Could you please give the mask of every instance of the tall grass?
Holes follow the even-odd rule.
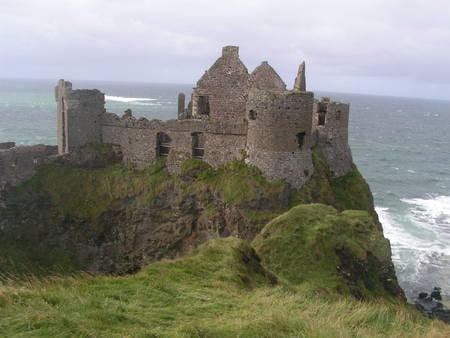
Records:
[[[187,257],[171,261],[164,261],[148,266],[136,275],[123,277],[94,277],[86,275],[38,280],[32,280],[15,284],[10,281],[0,287],[0,336],[9,337],[19,336],[54,337],[74,336],[87,337],[150,337],[154,336],[223,337],[283,337],[287,336],[306,337],[349,337],[353,336],[372,337],[448,337],[450,333],[449,327],[441,323],[427,320],[407,306],[380,301],[372,302],[361,302],[347,296],[311,292],[309,288],[280,281],[274,286],[262,272],[252,268],[248,258],[253,255],[249,245],[236,238],[212,240]]]

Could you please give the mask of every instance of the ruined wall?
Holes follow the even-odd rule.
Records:
[[[114,114],[107,113],[102,116],[102,142],[120,145],[125,165],[139,169],[143,168],[153,163],[157,156],[157,133],[164,133],[170,138],[170,149],[167,159],[167,166],[170,172],[177,172],[182,161],[193,156],[193,133],[202,133],[204,138],[204,150],[203,159],[212,165],[216,166],[234,159],[241,158],[245,148],[246,134],[246,125],[221,122],[219,121],[210,123],[203,120],[192,119],[161,121],[157,120],[137,119],[131,116],[121,118]]]
[[[249,101],[247,107],[247,112],[249,119],[247,146],[248,157],[247,162],[258,167],[269,180],[274,181],[284,179],[296,188],[300,187],[308,181],[313,172],[313,167],[311,153],[311,140],[313,97],[312,92],[276,92],[251,90],[249,94]]]
[[[105,102],[103,93],[98,90],[72,90],[72,84],[61,79],[55,89],[55,97],[57,104],[57,138],[58,150],[59,154],[68,152],[88,143],[101,141],[101,124],[100,117],[105,111],[104,106]]]
[[[2,190],[6,184],[15,185],[19,184],[25,180],[31,178],[36,169],[39,165],[48,161],[51,156],[57,154],[57,146],[36,145],[34,146],[23,146],[0,150],[0,190]]]
[[[323,98],[319,101],[315,101],[314,105],[313,124],[314,141],[316,145],[320,147],[326,158],[331,171],[335,177],[340,177],[351,171],[353,162],[350,148],[348,142],[349,104],[331,101],[329,98]]]
[[[232,46],[223,47],[222,55],[205,74],[201,77],[193,91],[192,98],[192,115],[196,118],[200,118],[219,119],[223,121],[227,121],[242,122],[245,115],[245,110],[249,85],[249,75],[246,67],[239,58],[238,51],[238,47]],[[202,115],[200,97],[208,97],[209,103],[209,115]]]
[[[281,78],[275,71],[268,63],[267,61],[264,61],[251,73],[250,78],[250,87],[262,90],[282,91],[286,91],[286,85]]]

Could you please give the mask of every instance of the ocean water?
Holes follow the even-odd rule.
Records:
[[[444,296],[450,297],[450,101],[444,101],[319,92],[315,96],[328,96],[351,104],[349,140],[355,162],[368,182],[374,195],[377,212],[383,225],[385,235],[391,242],[394,263],[399,280],[409,299],[413,300],[418,291],[427,291],[433,286],[441,286]],[[24,145],[40,143],[56,144],[55,106],[53,92],[56,81],[32,80],[0,80],[0,142],[11,141]],[[76,81],[73,88],[97,88],[106,93],[106,107],[108,111],[120,114],[128,108],[132,109],[135,116],[165,120],[176,117],[178,92],[184,92],[188,98],[192,86],[186,85]]]

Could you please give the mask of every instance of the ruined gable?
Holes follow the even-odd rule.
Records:
[[[202,77],[197,83],[197,87],[193,89],[192,100],[192,116],[195,118],[206,118],[233,121],[236,123],[242,123],[245,112],[245,108],[249,86],[249,76],[247,68],[239,58],[238,51],[238,47],[232,46],[225,46],[222,51],[222,55]]]
[[[286,91],[286,85],[281,78],[276,72],[269,64],[267,61],[263,61],[251,74],[250,79],[250,83],[251,87],[258,89],[263,90]]]

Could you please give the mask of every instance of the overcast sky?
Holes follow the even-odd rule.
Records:
[[[181,83],[194,83],[221,53],[221,47],[225,45],[239,45],[241,58],[250,70],[266,59],[278,72],[290,88],[293,84],[298,65],[302,60],[306,60],[308,89],[332,91],[427,97],[450,99],[450,0],[342,0],[338,1],[260,0],[198,0],[192,1],[166,0],[0,0],[0,78],[83,79]]]

